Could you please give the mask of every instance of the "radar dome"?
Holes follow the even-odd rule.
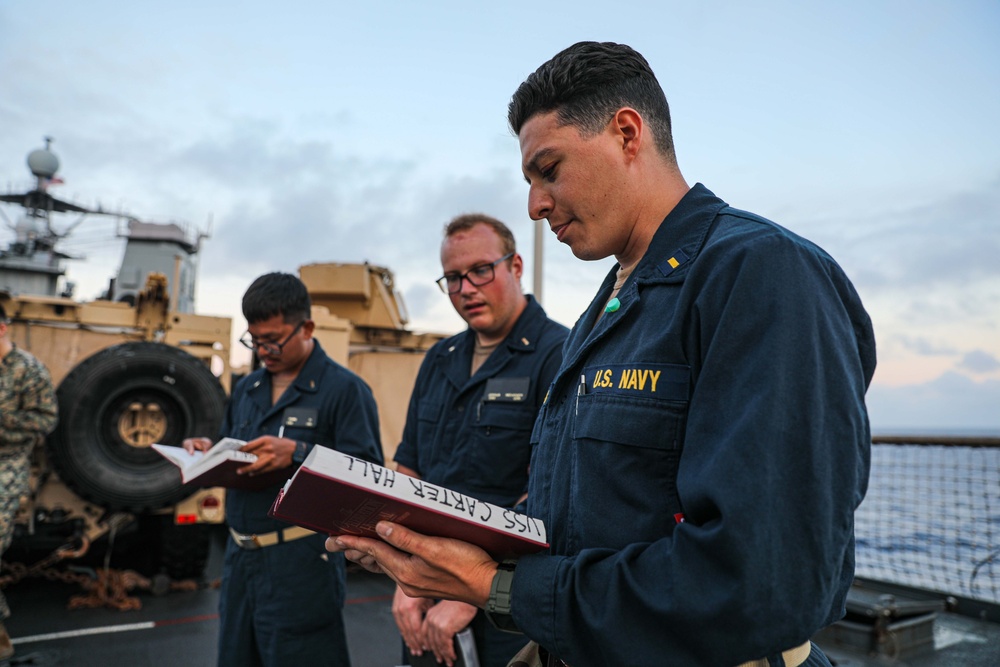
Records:
[[[47,149],[37,149],[28,154],[27,163],[31,171],[36,177],[51,178],[58,171],[59,165],[59,161],[56,155]]]

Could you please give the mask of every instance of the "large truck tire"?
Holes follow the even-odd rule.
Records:
[[[49,456],[62,480],[81,497],[109,509],[142,513],[178,502],[196,490],[181,485],[177,468],[149,447],[154,443],[180,445],[185,437],[202,435],[214,438],[223,417],[226,395],[219,381],[204,363],[181,349],[160,343],[128,342],[101,350],[83,361],[67,375],[58,388],[59,420],[56,430],[48,439]]]

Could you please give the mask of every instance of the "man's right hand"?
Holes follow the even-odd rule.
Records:
[[[435,603],[430,599],[409,597],[397,586],[395,592],[392,607],[392,612],[402,638],[410,653],[415,656],[421,656],[428,647],[426,638],[424,638],[422,630],[424,616],[427,611]]]
[[[409,597],[441,598],[465,602],[486,609],[492,582],[499,565],[480,547],[451,538],[426,536],[389,521],[379,521],[375,528],[380,539],[344,534],[329,537],[324,545],[329,552],[342,552],[348,560],[358,563],[370,572],[388,574]]]
[[[183,441],[182,446],[188,453],[192,454],[196,451],[207,451],[213,444],[211,440],[205,437],[193,437],[191,438],[187,438]]]

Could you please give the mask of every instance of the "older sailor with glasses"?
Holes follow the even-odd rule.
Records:
[[[446,228],[440,254],[444,275],[436,281],[468,326],[466,331],[437,343],[425,356],[412,394],[402,440],[395,455],[398,470],[491,503],[511,508],[523,499],[527,485],[531,430],[537,413],[561,358],[561,347],[568,329],[549,319],[537,301],[521,292],[522,259],[516,252],[513,235],[502,222],[480,213],[456,217]],[[452,636],[471,624],[481,667],[501,667],[526,642],[525,637],[493,629],[482,611],[461,602],[412,599],[397,589],[392,610],[404,642],[404,661],[412,655],[431,654],[446,664],[455,659]]]
[[[376,404],[368,386],[357,376],[328,357],[312,334],[311,304],[307,289],[295,275],[271,272],[255,280],[243,297],[243,312],[250,326],[240,342],[255,352],[261,366],[235,386],[219,434],[248,441],[243,449],[258,455],[256,461],[239,472],[250,475],[274,471],[280,479],[262,490],[228,489],[225,514],[232,538],[227,544],[220,599],[219,666],[328,665],[342,667],[350,664],[342,613],[347,576],[343,556],[324,553],[324,536],[268,517],[267,512],[285,479],[290,477],[316,443],[369,461],[383,463]],[[189,451],[207,449],[213,442],[207,438],[188,438],[183,444]]]

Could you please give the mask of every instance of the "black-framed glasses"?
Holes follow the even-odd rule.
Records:
[[[299,322],[288,336],[284,340],[279,343],[264,341],[255,341],[248,330],[239,340],[243,346],[253,351],[257,349],[261,349],[270,356],[280,356],[284,348],[287,344],[303,326],[305,324],[305,320]]]
[[[457,273],[447,273],[435,281],[442,291],[450,295],[456,294],[461,291],[463,280],[468,280],[470,284],[476,287],[480,287],[490,283],[495,279],[495,266],[510,258],[516,253],[512,252],[491,263],[476,265],[463,274]]]

